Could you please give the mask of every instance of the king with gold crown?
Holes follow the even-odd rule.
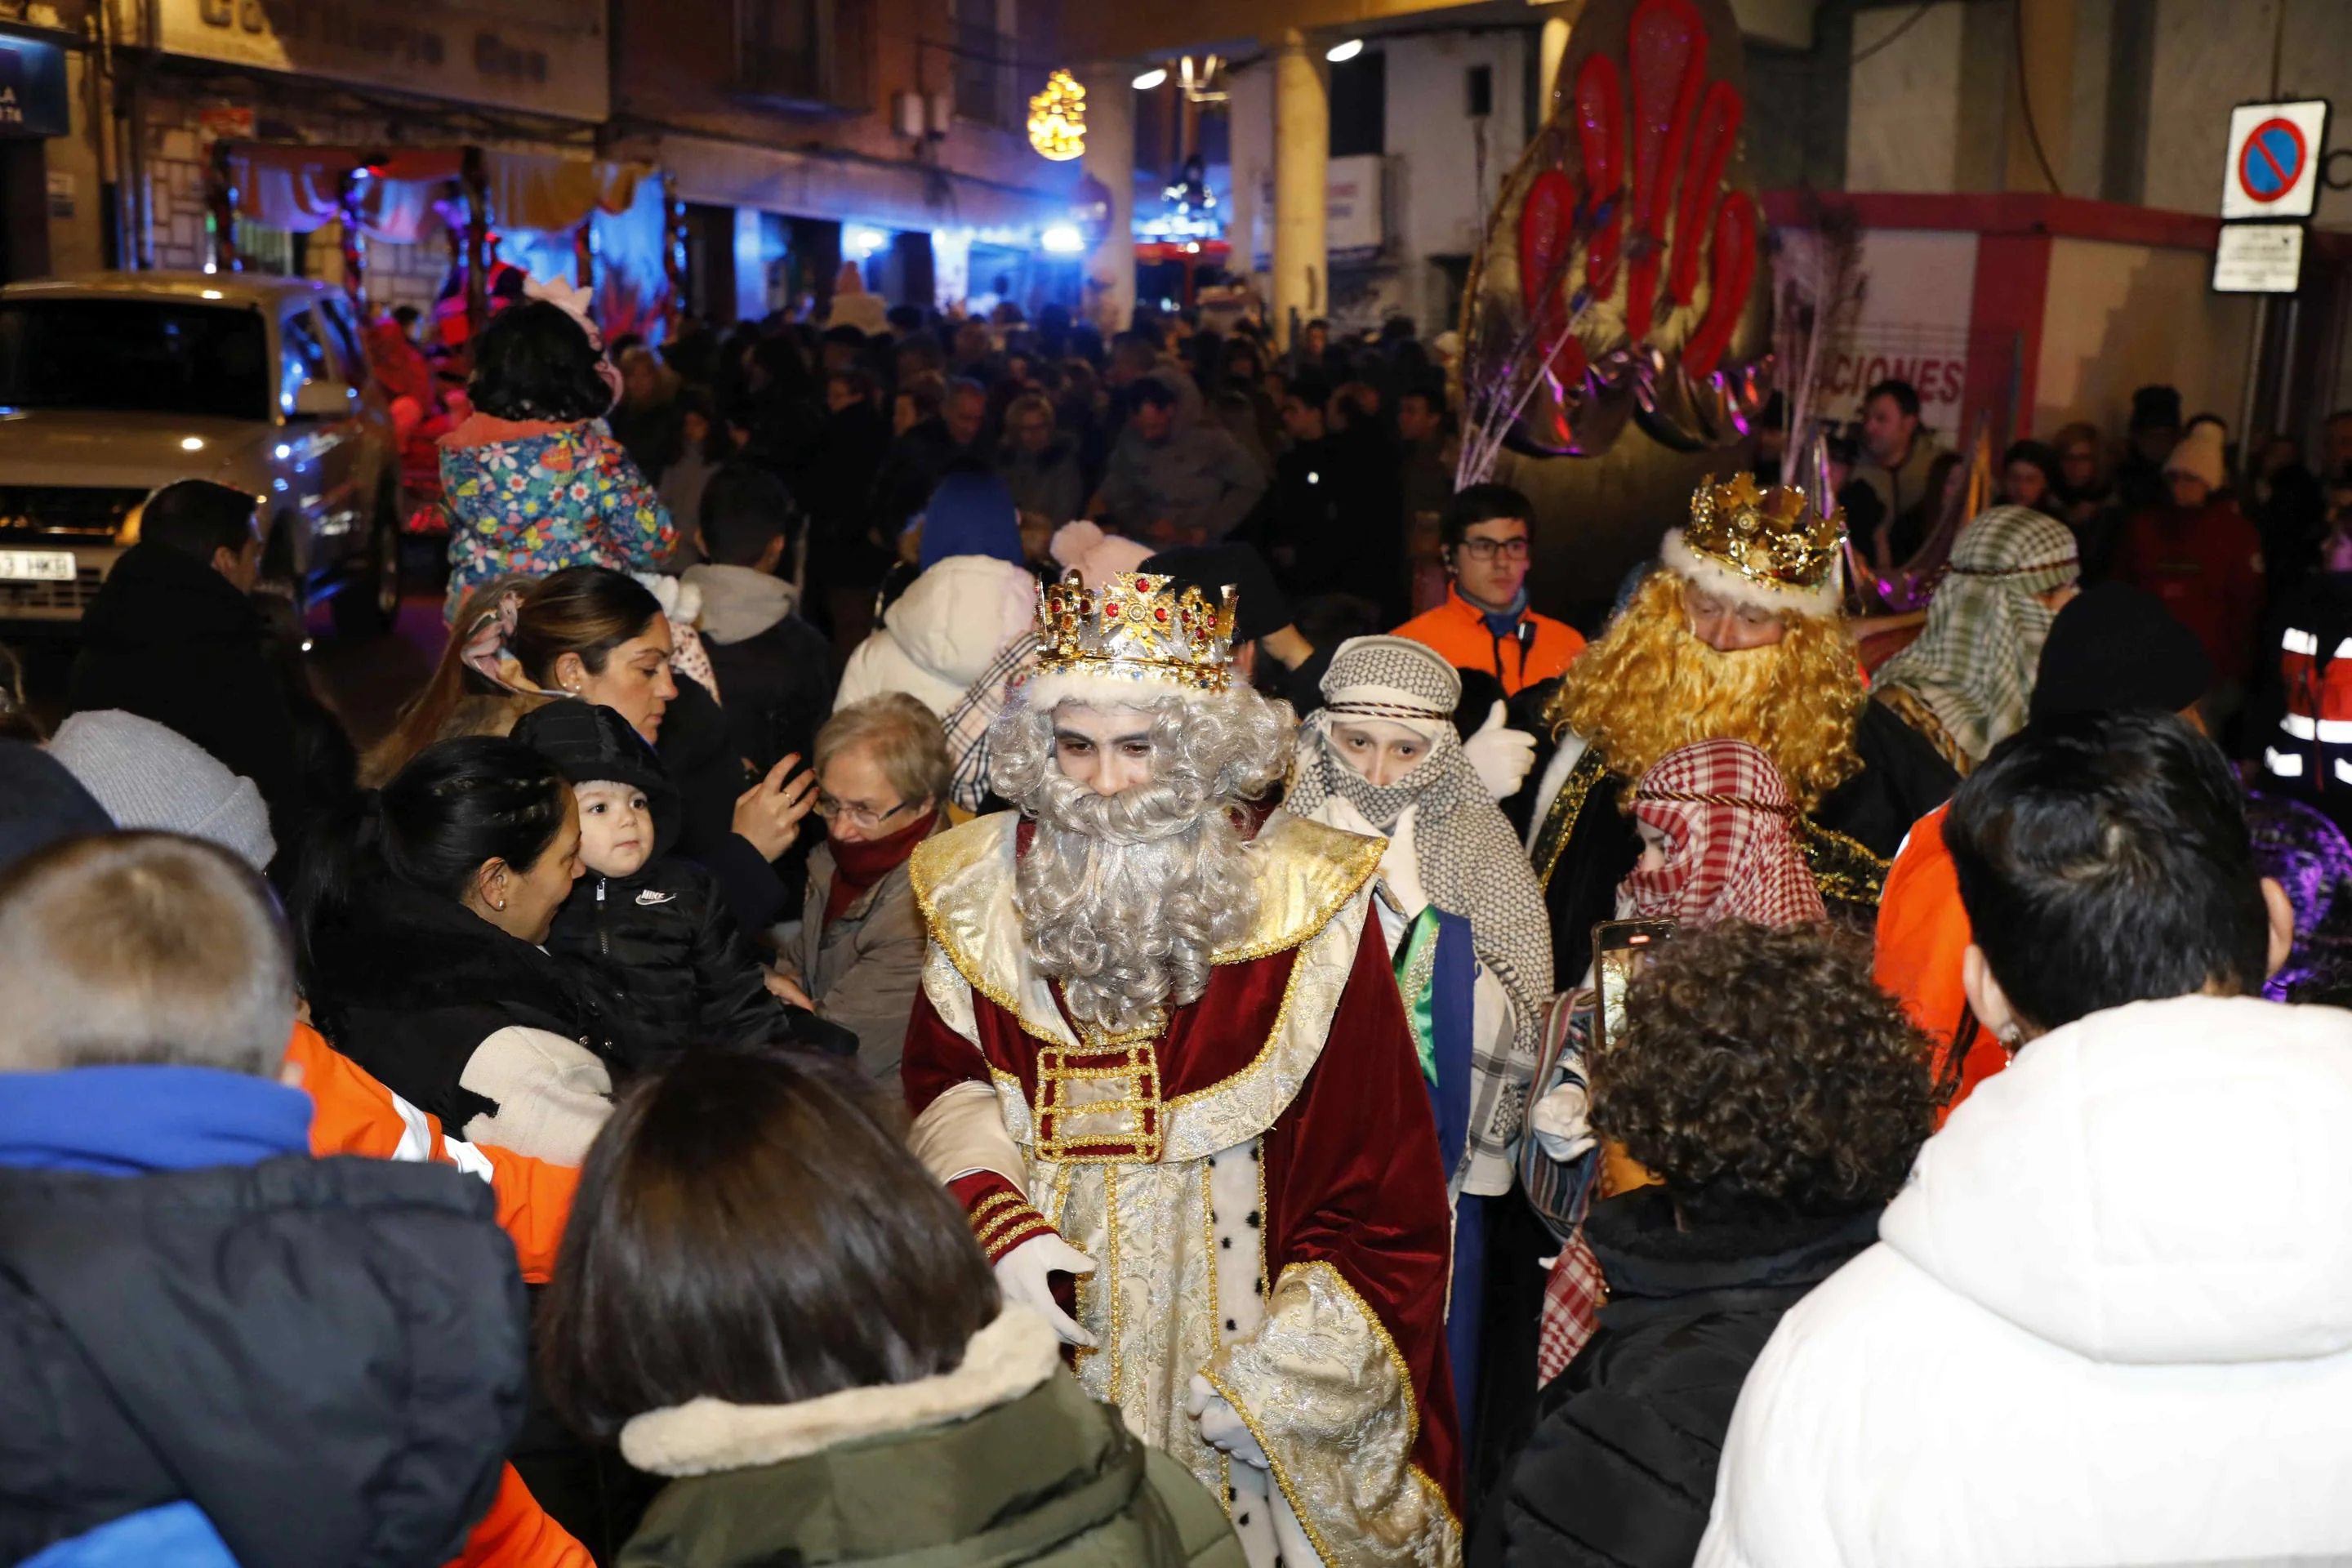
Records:
[[[924,843],[910,868],[930,945],[903,1064],[915,1152],[961,1202],[1006,1295],[1057,1322],[1084,1387],[1224,1500],[1254,1568],[1459,1563],[1459,1439],[1443,1335],[1451,1243],[1445,1179],[1415,1047],[1370,901],[1382,843],[1255,805],[1286,771],[1296,721],[1233,672],[1234,590],[1215,601],[1149,574],[1125,574],[1089,590],[1074,574],[1040,593],[1037,670],[992,729],[991,784],[1017,810],[979,818]]]
[[[1657,566],[1563,678],[1544,711],[1555,750],[1538,775],[1529,847],[1550,915],[1557,988],[1577,986],[1591,957],[1592,925],[1613,917],[1616,889],[1641,855],[1638,836],[1621,802],[1647,768],[1678,747],[1716,739],[1745,741],[1767,753],[1801,811],[1805,851],[1831,910],[1865,925],[1874,910],[1890,862],[1912,824],[1948,798],[1958,778],[1930,743],[1866,692],[1859,659],[1841,611],[1842,513],[1822,514],[1799,489],[1759,486],[1746,474],[1698,487],[1684,524],[1665,531]]]

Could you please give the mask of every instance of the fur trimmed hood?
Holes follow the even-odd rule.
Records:
[[[1790,613],[1812,618],[1825,618],[1838,614],[1841,593],[1841,572],[1833,567],[1822,582],[1809,588],[1793,585],[1775,585],[1755,582],[1699,553],[1687,542],[1683,528],[1668,529],[1660,546],[1661,563],[1687,582],[1725,598],[1777,614]]]
[[[955,1370],[905,1384],[850,1389],[785,1405],[740,1405],[709,1397],[641,1415],[625,1424],[619,1441],[625,1458],[640,1470],[674,1479],[776,1464],[808,1457],[846,1444],[961,1421],[1024,1396],[1042,1385],[1060,1365],[1059,1338],[1044,1318],[1028,1308],[1008,1303],[997,1319],[973,1335]]]

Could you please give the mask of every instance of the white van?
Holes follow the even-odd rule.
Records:
[[[77,622],[121,552],[135,542],[139,503],[157,487],[185,478],[207,479],[256,495],[264,542],[263,579],[283,584],[301,605],[329,595],[339,630],[365,633],[389,626],[399,598],[399,465],[386,400],[369,374],[357,312],[341,289],[317,281],[252,275],[143,272],[24,282],[0,289],[0,621]]]

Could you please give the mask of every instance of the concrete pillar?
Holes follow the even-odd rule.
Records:
[[[1298,29],[1287,29],[1275,44],[1275,211],[1271,301],[1277,342],[1286,347],[1292,340],[1294,312],[1299,328],[1328,308],[1327,215],[1329,131],[1328,89],[1322,61]]]
[[[1559,74],[1568,46],[1571,30],[1569,15],[1556,11],[1545,18],[1539,33],[1538,122],[1530,130],[1530,136],[1550,121],[1555,108],[1555,95],[1559,86]]]
[[[1085,265],[1085,310],[1106,335],[1129,326],[1136,300],[1136,265],[1133,240],[1135,155],[1133,69],[1129,64],[1108,60],[1086,65],[1077,72],[1087,95],[1083,170],[1109,192],[1109,211],[1102,239]]]

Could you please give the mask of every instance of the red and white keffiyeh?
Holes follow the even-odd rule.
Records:
[[[1825,906],[1805,860],[1800,835],[1800,816],[1782,780],[1764,752],[1745,742],[1717,739],[1669,752],[1641,778],[1634,792],[1633,813],[1667,839],[1667,864],[1658,870],[1634,870],[1622,884],[1633,918],[1705,926],[1736,919],[1775,927],[1827,919]]]

